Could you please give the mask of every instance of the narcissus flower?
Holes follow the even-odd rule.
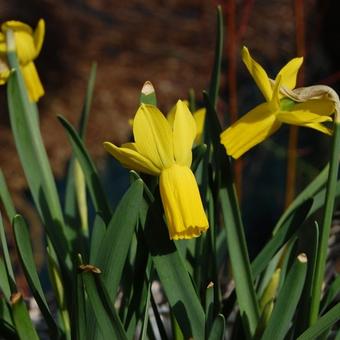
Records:
[[[26,86],[28,90],[29,97],[31,101],[37,102],[40,97],[44,95],[44,90],[33,61],[36,59],[40,52],[43,43],[45,32],[45,23],[43,19],[40,19],[34,33],[30,26],[19,21],[7,21],[1,25],[0,40],[0,60],[6,60],[6,56],[9,48],[6,36],[7,31],[11,30],[13,33],[15,47],[19,62]],[[7,77],[2,73],[0,68],[0,78],[4,80],[10,75],[8,71]]]
[[[279,129],[283,122],[284,123],[312,128],[327,134],[331,134],[331,130],[321,123],[332,121],[331,115],[335,109],[334,102],[325,98],[314,98],[298,103],[283,95],[286,91],[291,91],[295,88],[298,71],[303,61],[303,58],[295,58],[288,62],[280,71],[274,80],[271,80],[264,69],[250,55],[248,50],[245,46],[242,51],[242,59],[263,95],[264,95],[266,102],[259,105],[250,111],[233,124],[220,135],[221,142],[225,147],[228,155],[236,159],[247,151],[267,138]]]
[[[134,143],[127,143],[119,147],[108,142],[104,142],[105,149],[115,157],[125,167],[151,175],[160,176],[159,184],[161,197],[168,226],[170,238],[175,240],[180,239],[189,239],[198,236],[208,229],[208,221],[202,203],[196,180],[190,168],[192,160],[192,147],[196,134],[196,126],[195,121],[187,106],[182,101],[178,101],[173,114],[166,118],[155,106],[143,104],[139,107],[133,122]]]

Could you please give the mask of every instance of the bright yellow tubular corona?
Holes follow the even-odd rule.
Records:
[[[197,237],[208,228],[208,221],[202,203],[197,183],[190,168],[192,159],[192,147],[196,134],[196,123],[186,104],[179,100],[168,119],[155,106],[142,104],[138,110],[133,121],[133,131],[135,142],[124,144],[120,147],[108,142],[104,142],[105,149],[110,153],[125,167],[148,174],[160,176],[159,186],[170,238],[176,240]]]
[[[208,222],[203,207],[195,178],[190,168],[185,166],[175,164],[172,166],[162,171],[160,177],[160,193],[164,208],[166,219],[168,223],[170,238],[175,240],[180,239],[188,239],[200,236],[201,233],[206,231],[208,227]]]
[[[297,74],[304,58],[295,58],[288,62],[279,72],[274,81],[269,78],[265,70],[250,55],[248,50],[245,46],[242,51],[242,59],[263,95],[267,101],[257,106],[246,114],[220,134],[221,143],[226,147],[227,154],[237,159],[251,148],[263,141],[278,130],[283,123],[301,126],[308,127],[327,134],[331,133],[330,129],[321,123],[333,121],[330,115],[334,112],[335,107],[332,101],[325,99],[311,99],[301,103],[297,103],[283,96],[281,89],[293,90],[296,85]]]
[[[19,21],[8,21],[2,24],[1,28],[2,32],[0,36],[0,57],[6,58],[7,49],[7,45],[5,37],[8,30],[13,32],[14,36],[16,51],[23,76],[28,91],[29,99],[32,101],[37,102],[40,97],[44,95],[44,90],[35,66],[33,62],[37,57],[41,50],[45,33],[45,23],[43,19],[40,19],[37,26],[36,30],[33,32],[32,28],[28,25]]]

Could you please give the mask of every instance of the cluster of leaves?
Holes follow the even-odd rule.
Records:
[[[222,339],[226,336],[235,339],[283,339],[288,336],[302,340],[321,336],[326,337],[340,317],[340,304],[333,302],[340,290],[340,279],[336,278],[329,289],[324,293],[316,321],[311,323],[310,319],[312,283],[317,255],[319,232],[318,224],[314,223],[315,213],[324,207],[328,167],[297,197],[277,223],[272,237],[252,262],[249,259],[240,210],[235,193],[230,161],[219,141],[221,129],[215,110],[217,98],[222,54],[222,15],[218,12],[216,55],[209,91],[203,95],[207,112],[204,134],[204,143],[193,150],[193,170],[197,179],[210,224],[209,232],[196,239],[175,242],[170,240],[164,220],[156,179],[130,172],[130,186],[113,212],[110,207],[95,166],[85,147],[83,139],[90,107],[96,68],[92,69],[79,127],[75,128],[62,117],[58,117],[72,146],[74,156],[69,165],[64,209],[62,209],[40,132],[37,108],[28,98],[15,53],[9,52],[8,59],[13,71],[8,83],[8,101],[11,125],[17,148],[33,199],[46,231],[48,266],[57,307],[56,316],[51,312],[41,285],[33,257],[28,226],[23,217],[16,213],[3,176],[0,176],[0,198],[13,227],[17,249],[23,270],[32,293],[40,309],[51,339],[130,339],[136,336],[141,339],[166,338]],[[0,330],[2,338],[39,339],[38,334],[31,320],[23,298],[17,287],[8,250],[3,224],[0,219],[0,234],[3,256],[0,260]],[[161,315],[151,287],[154,281],[160,281],[169,309],[169,315],[165,319]],[[97,215],[89,229],[85,217],[87,203],[81,200],[84,183]],[[141,102],[157,105],[155,93],[141,97]],[[166,320],[171,322],[171,335],[165,326]],[[340,196],[340,183],[336,184],[336,197]],[[149,320],[153,311],[154,321]]]

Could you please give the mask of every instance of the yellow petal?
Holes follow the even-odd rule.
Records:
[[[5,32],[9,29],[13,31],[18,58],[21,65],[24,65],[35,59],[36,55],[36,49],[33,38],[33,33],[31,27],[24,23],[17,21],[6,21],[2,26],[2,31]]]
[[[298,103],[293,106],[294,110],[310,111],[317,114],[322,115],[330,115],[334,113],[335,111],[335,102],[327,99],[312,99],[310,100],[306,100],[308,101],[302,103]]]
[[[271,112],[271,103],[264,103],[259,105],[239,119],[231,126],[228,129],[221,133],[220,138],[221,142],[225,147],[228,155],[229,155],[236,159],[238,158],[247,151],[267,138],[279,128],[281,124],[275,117],[275,112]]]
[[[162,171],[160,177],[160,192],[166,218],[168,226],[170,239],[178,240],[179,239],[188,239],[200,236],[202,232],[205,232],[208,228],[208,222],[202,203],[196,180],[191,170],[188,167],[175,164],[173,166]]]
[[[167,115],[167,119],[172,128],[173,128],[174,118],[175,118],[175,114],[177,103],[172,107]],[[183,100],[182,102],[189,107],[189,102],[187,100]]]
[[[43,44],[45,33],[45,21],[42,19],[40,19],[34,32],[34,41],[36,52],[36,57],[38,56],[41,50]]]
[[[257,85],[263,94],[267,102],[271,99],[272,95],[272,87],[268,76],[266,72],[262,67],[262,66],[255,61],[250,55],[249,50],[245,47],[243,47],[242,52],[242,58],[248,70],[254,79]]]
[[[0,58],[0,85],[2,85],[6,83],[8,78],[10,74],[10,71],[8,66],[7,63]]]
[[[305,124],[312,123],[320,123],[328,121],[332,121],[332,117],[324,115],[319,115],[311,112],[309,111],[295,110],[293,111],[282,111],[277,113],[277,119],[284,123],[295,125],[304,126]]]
[[[28,92],[30,100],[36,102],[38,101],[40,97],[44,95],[44,90],[41,83],[40,79],[35,66],[33,62],[29,62],[29,63],[21,67],[21,69],[25,82]]]
[[[4,32],[5,32],[10,29],[11,30],[15,31],[13,32],[20,31],[25,32],[29,34],[31,34],[33,33],[32,28],[28,25],[20,21],[12,20],[4,22],[1,26],[1,30]]]
[[[328,135],[332,135],[332,130],[329,128],[319,123],[309,123],[302,125],[305,127],[311,128],[313,129],[321,132]]]
[[[0,33],[0,54],[1,56],[5,56],[7,52],[7,48],[5,35],[1,32]]]
[[[174,117],[173,130],[174,155],[176,163],[182,165],[191,166],[192,156],[191,150],[196,134],[196,124],[194,119],[187,105],[183,102],[179,100],[176,105]]]
[[[299,58],[295,58],[291,60],[281,69],[276,78],[277,79],[280,75],[282,79],[281,84],[281,85],[289,89],[294,89],[296,85],[297,76],[299,69],[301,66],[303,62],[303,58],[301,57]]]
[[[120,148],[109,142],[104,142],[104,148],[124,166],[130,169],[152,175],[159,175],[160,171],[151,161],[136,151],[131,145],[125,144],[125,147]]]
[[[205,118],[206,114],[206,109],[204,108],[202,108],[193,113],[193,116],[196,122],[197,131],[194,143],[197,144],[201,143],[202,141],[202,136],[204,129]]]
[[[133,130],[135,141],[142,155],[153,162],[159,169],[167,168],[174,164],[173,139],[172,134],[172,130],[167,120],[157,107],[150,105],[142,104],[139,108],[135,116],[133,126]]]

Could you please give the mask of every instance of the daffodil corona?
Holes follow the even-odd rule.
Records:
[[[104,143],[104,148],[126,167],[147,174],[160,176],[159,184],[161,197],[168,226],[170,238],[175,240],[180,239],[189,239],[200,235],[208,229],[208,221],[202,203],[196,180],[190,168],[192,160],[192,147],[196,134],[196,123],[186,104],[178,100],[173,113],[166,118],[155,106],[143,104],[138,109],[133,122],[133,131],[135,142],[123,144],[120,148],[109,142]]]
[[[43,43],[45,32],[45,23],[43,19],[40,19],[34,33],[30,26],[19,21],[7,21],[1,25],[0,40],[0,84],[5,83],[9,75],[8,67],[6,63],[7,57],[7,53],[9,49],[9,43],[7,40],[6,34],[9,30],[13,32],[15,50],[17,54],[20,66],[28,92],[30,100],[36,102],[38,101],[40,97],[44,95],[44,91],[40,79],[33,61],[36,59],[40,52]]]
[[[250,55],[248,50],[245,46],[242,51],[242,59],[257,85],[264,96],[266,101],[250,111],[233,124],[221,134],[221,142],[225,147],[228,155],[236,159],[251,148],[260,143],[278,130],[283,123],[290,124],[312,128],[319,131],[327,134],[331,134],[331,130],[321,123],[332,121],[331,115],[335,109],[334,102],[324,98],[314,98],[301,102],[296,102],[284,95],[285,92],[294,91],[296,84],[297,74],[304,58],[295,58],[288,62],[280,71],[274,80],[271,80],[264,69]]]

